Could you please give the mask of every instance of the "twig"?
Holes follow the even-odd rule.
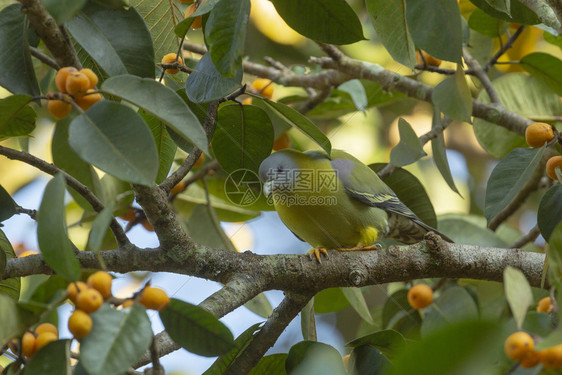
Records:
[[[530,231],[518,240],[513,244],[512,243],[511,248],[521,248],[528,243],[533,242],[534,242],[541,232],[536,224]]]
[[[314,94],[315,95],[311,97],[304,103],[301,106],[298,110],[300,113],[304,114],[308,112],[321,103],[327,98],[329,97],[332,91],[331,87]]]
[[[191,74],[194,70],[186,66],[178,61],[174,61],[176,62],[168,63],[157,63],[156,65],[163,69],[163,70],[170,69],[176,69],[186,73]]]
[[[498,51],[491,59],[483,68],[483,69],[486,73],[493,65],[497,63],[498,59],[510,48],[511,48],[513,44],[525,29],[525,26],[521,25],[515,32],[508,40]]]
[[[217,161],[214,160],[202,166],[189,177],[184,181],[182,189],[178,193],[174,194],[170,194],[168,200],[173,203],[178,194],[184,191],[193,183],[203,178],[213,171],[219,169],[220,167]]]
[[[20,214],[24,214],[28,215],[31,219],[36,220],[37,220],[37,210],[31,209],[27,209],[20,206],[17,206],[16,209],[17,213]]]
[[[473,58],[466,46],[463,50],[464,59],[468,66],[472,69],[486,91],[487,92],[491,102],[498,105],[501,105],[501,101],[498,94],[492,84],[487,74],[483,69],[477,60]]]
[[[280,71],[285,72],[290,71],[290,69],[280,62],[276,60],[271,57],[267,56],[266,56],[263,58],[265,62],[266,62],[273,67]]]
[[[149,350],[150,350],[151,360],[153,365],[152,367],[152,371],[154,375],[164,375],[164,371],[160,363],[159,358],[160,357],[157,348],[156,338],[154,337],[153,337]]]
[[[452,69],[447,69],[429,65],[418,64],[414,66],[415,69],[425,71],[442,74],[445,75],[452,75],[456,73],[456,70]],[[463,72],[467,75],[475,75],[475,73],[473,69],[468,69]]]
[[[41,52],[36,48],[29,46],[31,55],[35,57],[42,62],[56,70],[60,69],[60,67],[55,60],[46,55]]]

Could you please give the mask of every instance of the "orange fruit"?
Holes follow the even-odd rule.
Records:
[[[530,125],[526,128],[525,135],[526,141],[530,147],[541,147],[547,142],[548,142],[554,138],[554,134],[553,129],[548,123],[537,122]]]
[[[51,332],[55,334],[58,338],[58,331],[57,327],[50,323],[42,323],[35,328],[35,332],[38,336],[39,335],[44,332]]]
[[[412,287],[408,292],[407,297],[409,303],[411,307],[415,309],[419,309],[424,308],[428,306],[432,303],[433,299],[433,290],[428,286],[424,284],[417,284]]]
[[[97,271],[89,276],[87,280],[87,285],[91,288],[96,289],[102,295],[104,299],[108,299],[111,295],[111,291],[112,283],[113,279],[110,274],[104,271]]]
[[[136,211],[134,208],[130,207],[126,213],[122,215],[119,216],[119,219],[120,218],[127,221],[134,221],[136,218]]]
[[[76,339],[80,339],[84,337],[89,334],[92,328],[93,323],[92,319],[88,314],[81,310],[75,310],[69,318],[68,322],[68,326],[69,330],[73,335]]]
[[[82,73],[87,76],[90,82],[90,86],[89,87],[90,89],[94,89],[97,84],[99,80],[97,75],[92,70],[88,68],[83,68],[85,69],[82,69],[78,72]]]
[[[525,332],[520,331],[512,334],[505,340],[504,345],[504,351],[508,357],[514,360],[520,360],[529,352],[533,351],[534,347],[534,342],[531,336]]]
[[[76,303],[76,298],[79,292],[87,290],[89,288],[87,284],[81,281],[76,281],[78,282],[73,282],[69,284],[68,284],[67,288],[68,298],[74,303]]]
[[[66,79],[66,92],[73,96],[80,96],[86,93],[90,87],[90,81],[88,77],[84,73],[78,72],[70,72]]]
[[[90,288],[83,291],[79,292],[76,298],[76,307],[81,310],[87,313],[92,313],[96,311],[100,308],[103,303],[103,297],[100,292],[95,289]]]
[[[60,120],[64,118],[69,115],[72,109],[72,105],[69,103],[59,100],[49,100],[47,106],[47,108],[50,114],[57,119]]]
[[[191,25],[192,30],[201,29],[202,25],[202,18],[201,16],[197,16],[194,20]],[[187,8],[184,14],[184,18],[187,18],[191,16],[196,10],[196,6],[195,1],[194,3],[187,7]]]
[[[291,141],[287,133],[284,133],[276,139],[274,140],[273,149],[273,150],[277,151],[283,149],[289,148]]]
[[[177,54],[175,53],[168,53],[162,58],[161,63],[164,64],[169,64],[175,62]],[[177,69],[167,69],[166,68],[165,73],[173,75],[174,74],[176,74],[180,71]],[[177,57],[177,60],[180,64],[183,63],[181,57]]]
[[[166,292],[161,289],[154,287],[148,286],[143,289],[140,299],[139,298],[139,303],[146,307],[147,309],[151,309],[161,311],[171,302]]]
[[[36,341],[36,351],[38,351],[45,346],[51,342],[56,341],[58,338],[54,333],[50,332],[44,332],[37,336]]]
[[[418,50],[416,54],[416,63],[421,65],[425,64],[423,62],[425,59],[425,63],[429,66],[433,66],[438,67],[442,62],[441,60],[434,57],[422,50]],[[423,60],[422,58],[423,55]]]
[[[256,90],[264,97],[271,99],[273,95],[274,89],[273,85],[271,80],[262,78],[257,78],[259,79],[254,80],[251,85]]]
[[[23,336],[22,337],[21,343],[22,347],[22,353],[25,357],[30,358],[34,355],[37,349],[36,342],[36,338],[34,334],[30,332],[25,332]]]
[[[520,361],[519,364],[522,368],[531,368],[537,366],[540,361],[540,357],[539,353],[533,350],[532,350],[523,355],[523,356]]]
[[[179,193],[183,191],[185,186],[185,185],[184,181],[181,181],[170,190],[170,194],[174,195]]]
[[[89,94],[95,90],[89,88],[86,94],[88,94],[76,98],[75,101],[79,107],[85,111],[87,110],[95,104],[103,99],[102,95],[99,93],[95,93]]]
[[[552,311],[553,307],[550,297],[544,297],[546,298],[542,298],[538,303],[536,310],[538,312],[542,312],[549,313]]]
[[[539,359],[543,366],[548,369],[555,369],[562,366],[562,344],[560,344],[555,346],[542,350],[538,352]]]
[[[68,75],[72,72],[77,72],[79,71],[75,68],[71,66],[67,67],[64,67],[58,70],[55,77],[55,84],[57,88],[60,92],[66,93],[66,82]]]
[[[134,303],[134,299],[127,299],[124,303],[123,301],[122,307],[125,308],[132,306]]]
[[[143,219],[141,223],[144,228],[148,231],[153,232],[154,230],[154,228],[150,222],[145,218],[146,219]]]
[[[553,156],[547,161],[546,166],[546,171],[548,176],[552,179],[556,181],[557,177],[555,172],[555,168],[558,167],[560,168],[562,173],[562,156]]]
[[[252,103],[252,98],[250,97],[248,97],[246,98],[242,101],[243,106],[244,105],[251,105]]]

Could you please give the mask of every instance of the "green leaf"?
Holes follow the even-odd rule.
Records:
[[[518,328],[521,329],[526,314],[529,306],[533,303],[533,295],[529,284],[524,274],[518,269],[508,266],[504,270],[504,285],[506,298],[510,307]]]
[[[446,0],[429,0],[423,1],[411,0],[407,0],[406,5],[407,21],[410,33],[416,45],[427,52],[431,55],[437,58],[454,62],[460,62],[462,54],[462,36],[461,17],[459,7],[457,2]]]
[[[491,81],[504,107],[509,110],[530,118],[541,116],[558,116],[562,111],[562,102],[559,97],[543,84],[528,75],[520,73],[510,73]],[[523,136],[512,132],[507,129],[475,117],[473,126],[475,134],[481,146],[494,157],[502,158],[516,147],[528,147]],[[478,100],[490,104],[489,95],[483,90],[478,96]]]
[[[556,184],[551,187],[548,190],[541,199],[538,210],[537,215],[538,226],[542,235],[545,239],[548,242],[552,233],[553,233],[554,229],[562,220],[562,186]]]
[[[20,4],[11,4],[0,11],[0,46],[3,46],[0,50],[0,85],[14,94],[26,94],[32,96],[37,96],[40,92],[34,70],[29,50],[29,44],[27,38],[27,29],[25,17]]]
[[[545,146],[537,149],[529,149],[517,148],[511,152],[496,165],[489,178],[487,184],[484,210],[488,223],[515,198],[531,177],[539,164],[546,150]]]
[[[360,316],[364,320],[371,325],[374,324],[373,319],[370,312],[364,297],[362,293],[360,288],[356,288],[352,287],[350,288],[346,288],[342,287],[341,290],[346,298],[354,309]]]
[[[49,13],[56,21],[57,25],[61,25],[66,22],[72,19],[83,7],[87,2],[87,0],[42,0],[43,5]]]
[[[155,77],[154,50],[150,33],[141,15],[132,7],[127,10],[121,9],[108,9],[91,2],[89,2],[82,10],[79,15],[65,24],[72,36],[109,76],[120,75],[128,73],[142,77],[151,78]]]
[[[400,138],[400,142],[391,150],[390,157],[390,162],[394,165],[400,167],[411,164],[415,162],[425,155],[420,140],[411,126],[407,121],[400,117],[398,124]]]
[[[88,247],[90,251],[96,252],[100,250],[107,231],[111,222],[113,218],[114,202],[112,202],[107,206],[98,214],[94,220],[89,236],[88,241]]]
[[[155,140],[156,145],[159,158],[159,167],[156,179],[157,184],[161,183],[168,175],[172,166],[177,148],[176,145],[170,136],[165,125],[157,118],[146,112],[142,111],[139,113],[150,129]]]
[[[317,336],[315,314],[314,305],[315,297],[311,298],[300,313],[300,319],[301,331],[303,339],[309,341],[315,341]]]
[[[81,158],[110,174],[118,177],[123,180],[148,186],[152,186],[158,171],[158,156],[152,134],[141,117],[130,107],[114,102],[102,101],[97,103],[85,113],[78,116],[71,122],[69,132],[69,144]]]
[[[212,10],[206,23],[204,30],[206,43],[209,47],[209,52],[214,65],[219,73],[226,77],[234,77],[241,68],[245,42],[247,25],[249,19],[250,7],[250,0],[221,0]]]
[[[375,332],[371,334],[356,339],[346,344],[346,346],[356,348],[365,345],[371,346],[377,349],[390,358],[394,356],[406,346],[406,342],[403,336],[395,330],[388,329]]]
[[[0,280],[0,294],[5,295],[11,298],[15,301],[19,301],[20,297],[21,278],[13,278],[7,279]],[[6,261],[11,258],[15,258],[16,256],[11,244],[6,236],[0,228],[0,253],[2,254],[0,257]],[[4,269],[2,267],[2,274]]]
[[[555,227],[551,234],[549,239],[548,256],[549,270],[550,268],[549,276],[551,280],[560,280],[562,277],[562,223],[558,223]]]
[[[285,364],[288,354],[281,353],[265,356],[261,358],[257,365],[247,374],[250,375],[260,375],[264,374],[271,375],[286,375]]]
[[[153,337],[150,320],[144,308],[140,304],[135,304],[130,308],[118,311],[105,304],[100,309],[91,315],[93,322],[92,331],[80,341],[80,362],[90,375],[120,374],[126,372],[140,357],[149,347]]]
[[[37,352],[25,366],[23,373],[25,375],[33,375],[35,374],[50,375],[71,374],[72,369],[70,362],[70,345],[73,340],[67,339],[65,340],[58,340],[48,344]]]
[[[66,289],[68,282],[62,277],[57,275],[53,275],[45,281],[37,286],[37,287],[33,292],[30,298],[25,302],[35,302],[55,306],[55,307],[66,299]]]
[[[365,112],[368,104],[368,100],[366,94],[365,89],[360,80],[354,79],[345,82],[339,85],[337,89],[349,94],[357,110]]]
[[[264,109],[269,109],[268,113],[277,117],[301,131],[322,148],[329,154],[331,153],[331,144],[328,138],[319,130],[317,126],[306,117],[290,107],[283,104],[266,99],[253,98],[253,103]]]
[[[242,73],[242,68],[237,72],[234,77],[223,77],[216,69],[211,60],[210,54],[206,53],[199,61],[193,72],[187,78],[185,84],[186,93],[190,101],[196,103],[211,102],[222,98],[226,96],[241,87]]]
[[[439,230],[455,241],[455,243],[467,244],[479,246],[507,248],[509,244],[500,238],[497,233],[492,231],[486,227],[486,223],[484,217],[479,217],[483,220],[483,225],[479,225],[467,215],[459,215],[449,214],[439,218]]]
[[[386,374],[391,364],[388,358],[381,353],[382,352],[369,345],[364,345],[354,348],[350,356],[348,364],[349,369],[348,373],[353,375],[374,374]]]
[[[520,65],[539,81],[542,82],[552,89],[557,95],[562,96],[562,61],[556,57],[546,53],[536,52],[537,53],[532,53],[525,56],[520,60]]]
[[[345,0],[309,0],[305,1],[297,0],[271,0],[278,13],[291,28],[303,35],[315,41],[319,42],[339,45],[344,44],[350,44],[364,39],[362,28],[360,21],[355,13]]]
[[[260,163],[270,155],[273,144],[274,131],[266,112],[256,106],[233,104],[221,107],[218,112],[217,125],[212,143],[213,150],[218,162],[224,170],[230,173],[240,169],[246,169],[258,174]]]
[[[549,335],[543,338],[536,344],[535,348],[537,351],[540,350],[548,348],[553,346],[558,345],[562,342],[562,329],[558,328],[550,333]]]
[[[436,86],[432,93],[432,100],[440,111],[441,110],[447,117],[455,120],[469,122],[471,121],[472,107],[472,97],[470,93],[470,90],[466,81],[464,72],[462,67],[459,64],[455,74],[447,78]]]
[[[28,105],[31,101],[31,97],[27,95],[13,95],[1,100],[0,101],[0,138],[20,136],[30,134],[35,129],[37,116],[36,112]]]
[[[0,185],[0,222],[4,221],[8,219],[17,213],[17,206],[15,202],[7,191]]]
[[[536,14],[518,0],[510,0],[510,9],[508,13],[502,12],[497,10],[488,4],[488,0],[471,0],[472,3],[494,18],[502,19],[509,22],[527,25],[532,25],[539,24],[540,22]]]
[[[5,295],[0,293],[0,316],[2,316],[2,323],[0,326],[0,346],[6,344],[13,338],[22,333],[27,327],[25,319],[30,314],[20,308],[19,308],[14,299]]]
[[[58,274],[70,281],[74,281],[79,280],[81,273],[81,268],[79,263],[74,254],[73,248],[67,233],[65,218],[65,206],[64,202],[65,188],[65,181],[62,174],[58,173],[47,185],[42,199],[37,218],[37,233],[39,245],[44,261]]]
[[[394,366],[390,367],[389,375],[409,375],[413,374],[420,375],[449,374],[481,374],[497,360],[497,352],[502,343],[501,328],[497,322],[473,321],[464,321],[448,325],[419,341],[410,343],[393,362]]]
[[[204,372],[203,375],[220,375],[224,374],[230,367],[232,363],[240,354],[240,353],[246,349],[253,339],[255,332],[257,332],[262,324],[263,323],[256,323],[244,331],[241,335],[237,337],[231,349],[227,352],[219,356],[215,362],[211,366],[211,367]]]
[[[173,298],[167,308],[160,312],[160,318],[171,338],[179,345],[191,352],[200,355],[210,357],[219,355],[229,352],[233,347],[234,343],[232,334],[229,329],[216,318],[213,314],[202,308]]]
[[[509,16],[510,14],[510,0],[485,0],[487,3],[495,9]]]
[[[341,288],[328,288],[321,291],[314,296],[314,311],[319,314],[333,312],[341,310],[349,306],[349,302],[343,292]]]
[[[543,35],[544,40],[549,43],[553,45],[557,46],[560,48],[562,48],[562,35],[558,35],[556,36],[548,32],[544,32]]]
[[[220,225],[217,218],[213,217],[215,213],[211,213],[205,201],[193,208],[187,221],[187,228],[188,226],[190,236],[198,243],[215,248],[225,248],[235,250],[234,246]]]
[[[132,103],[153,115],[172,129],[183,138],[190,142],[206,153],[208,153],[208,143],[206,134],[199,121],[187,105],[176,92],[169,88],[152,79],[144,79],[129,75],[125,75],[110,78],[103,83],[102,87],[103,91]]]
[[[505,22],[489,15],[483,11],[479,9],[475,9],[471,14],[468,20],[468,25],[471,29],[476,31],[482,34],[493,38],[498,37],[506,32],[508,24]]]
[[[453,178],[451,172],[447,157],[446,149],[443,134],[441,133],[436,137],[431,139],[431,143],[433,159],[436,166],[439,171],[446,182],[451,189],[462,197],[456,186]],[[440,118],[440,114],[438,110],[436,110],[433,117],[432,124],[432,130],[440,125],[441,120]]]
[[[398,62],[412,69],[413,69],[416,61],[415,56],[415,47],[414,42],[408,28],[406,17],[406,3],[402,0],[395,0],[391,1],[385,0],[366,0],[367,10],[369,14],[371,22],[376,32],[382,43],[393,58]]]
[[[437,228],[437,221],[434,209],[423,185],[415,176],[406,170],[401,168],[395,168],[393,172],[383,180],[394,192],[400,200],[416,214],[423,222],[432,227]],[[373,170],[378,173],[387,163],[376,163],[368,166]]]
[[[340,354],[334,347],[323,343],[310,341],[302,341],[292,346],[286,359],[285,366],[287,373],[294,375],[318,375],[322,374],[341,375],[346,374]]]

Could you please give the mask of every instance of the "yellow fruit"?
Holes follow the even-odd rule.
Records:
[[[510,358],[514,360],[520,360],[529,352],[533,351],[534,347],[534,342],[531,336],[525,332],[520,331],[512,334],[505,340],[504,344],[504,348],[506,355]]]
[[[35,328],[35,332],[38,336],[39,335],[44,332],[51,332],[57,336],[58,338],[58,331],[57,327],[50,323],[42,323]]]
[[[424,308],[428,306],[432,303],[433,297],[433,290],[428,286],[424,284],[417,284],[412,287],[408,292],[407,297],[409,303],[411,307],[415,309],[419,309]]]
[[[171,302],[166,292],[161,289],[149,286],[148,286],[142,291],[139,303],[146,307],[147,309],[151,309],[161,311]]]
[[[78,72],[70,72],[66,79],[66,92],[73,96],[80,96],[86,93],[90,87],[90,81],[88,77],[84,73]]]
[[[112,279],[111,275],[104,271],[97,271],[88,277],[87,281],[87,285],[91,288],[96,289],[102,295],[104,299],[108,299],[111,295],[111,290],[113,278]]]
[[[531,368],[536,366],[540,362],[540,358],[539,353],[533,350],[531,351],[526,353],[522,358],[519,363],[519,365],[523,368]]]
[[[195,30],[197,29],[201,29],[202,25],[202,16],[197,16],[194,20],[191,25],[191,28]],[[187,18],[191,16],[196,10],[196,4],[194,3],[187,7],[187,8],[184,15],[184,18]]]
[[[49,112],[54,117],[59,120],[64,118],[69,115],[72,109],[72,105],[69,103],[59,100],[49,100],[47,106],[47,108]]]
[[[560,344],[555,346],[542,350],[538,352],[539,359],[543,366],[548,369],[555,369],[562,366],[562,344]]]
[[[250,97],[246,98],[242,101],[243,106],[244,105],[251,105],[252,103],[252,98]]]
[[[416,54],[416,63],[422,65],[423,65],[424,59],[426,64],[425,65],[439,67],[442,62],[441,60],[434,57],[422,50],[418,50]],[[422,58],[423,55],[423,60]]]
[[[89,334],[92,328],[93,323],[92,319],[88,314],[83,311],[79,310],[75,310],[69,318],[68,325],[69,331],[73,334],[76,339],[80,339],[84,337]]]
[[[89,288],[87,284],[81,281],[76,281],[78,282],[73,282],[68,285],[67,288],[68,298],[74,303],[76,303],[76,298],[79,292],[87,290]]]
[[[181,181],[170,190],[170,194],[174,195],[179,193],[183,191],[185,187],[185,185],[184,181]]]
[[[58,70],[55,77],[55,84],[57,88],[60,92],[66,93],[66,82],[68,75],[72,72],[78,72],[78,70],[71,66],[69,67],[64,67]]]
[[[59,338],[53,333],[51,332],[44,332],[37,336],[36,343],[36,351],[38,351],[45,346],[51,342],[55,341]]]
[[[558,167],[560,168],[562,173],[562,156],[553,156],[547,161],[546,165],[546,169],[547,175],[552,179],[557,181],[557,177],[555,172],[555,168]]]
[[[177,54],[175,53],[169,53],[164,56],[161,61],[162,64],[169,64],[175,62]],[[177,69],[167,69],[166,68],[165,73],[170,74],[176,74],[180,71]],[[180,64],[183,63],[181,57],[178,57],[177,60]]]
[[[76,98],[75,101],[79,107],[85,111],[87,110],[95,104],[103,99],[102,95],[99,93],[95,93],[89,94],[89,93],[95,91],[92,89],[87,90],[87,95],[84,95]]]
[[[149,222],[146,218],[141,221],[142,226],[148,231],[153,232],[154,230],[154,228],[150,222]]]
[[[136,218],[136,211],[134,208],[130,207],[126,213],[122,215],[119,216],[119,219],[120,218],[127,221],[134,221]]]
[[[545,123],[537,122],[530,125],[526,128],[525,135],[526,141],[530,147],[542,147],[545,143],[551,141],[554,137],[553,127]]]
[[[100,292],[95,289],[89,288],[77,294],[76,300],[76,307],[81,310],[87,313],[92,313],[96,311],[100,308],[103,303],[103,297]]]
[[[273,84],[272,86],[272,81],[267,79],[262,78],[258,78],[252,82],[252,87],[259,92],[264,97],[271,99],[273,95],[274,89]]]
[[[87,76],[90,82],[90,86],[89,87],[90,89],[94,89],[98,82],[98,77],[92,70],[88,68],[83,68],[85,69],[82,69],[78,72],[82,73]]]
[[[283,149],[289,148],[291,142],[289,136],[285,133],[284,133],[276,139],[275,140],[273,146],[273,150],[277,151]]]
[[[133,299],[129,299],[124,302],[123,301],[122,307],[125,308],[132,306],[134,304],[134,300]]]
[[[25,332],[22,338],[21,344],[22,346],[21,351],[22,349],[22,355],[23,355],[28,358],[30,358],[34,355],[37,350],[37,345],[36,340],[37,342],[35,335],[30,332]]]
[[[546,298],[542,298],[538,303],[536,310],[538,312],[543,312],[548,313],[552,312],[553,306],[550,297],[544,297]]]

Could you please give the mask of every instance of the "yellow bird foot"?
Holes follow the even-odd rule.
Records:
[[[326,248],[318,247],[316,248],[314,248],[309,251],[309,256],[312,261],[312,255],[314,255],[319,263],[322,263],[320,253],[324,254],[328,259],[328,255],[327,250]]]
[[[357,246],[350,248],[338,248],[335,250],[342,251],[363,251],[376,250],[380,250],[382,249],[382,245],[378,243],[376,243],[376,244],[368,246],[357,245]]]

